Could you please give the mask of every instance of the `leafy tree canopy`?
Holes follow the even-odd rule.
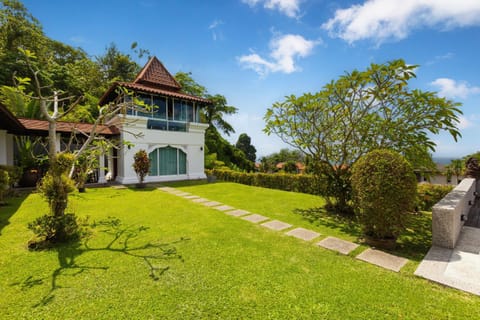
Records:
[[[438,97],[436,93],[409,88],[408,83],[415,75],[416,66],[407,64],[402,60],[396,60],[383,64],[372,64],[364,71],[355,70],[344,75],[324,86],[322,90],[313,94],[307,93],[299,97],[292,95],[268,109],[265,116],[266,124],[265,133],[276,134],[285,142],[310,156],[321,172],[330,176],[332,185],[340,186],[333,196],[343,205],[350,199],[343,198],[351,192],[346,177],[352,164],[363,155],[374,149],[393,149],[403,154],[416,167],[418,159],[423,163],[432,156],[428,153],[435,150],[435,144],[430,136],[446,129],[456,141],[460,134],[456,126],[462,113],[459,108],[460,104],[444,98]]]

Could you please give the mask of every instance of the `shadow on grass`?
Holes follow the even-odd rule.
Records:
[[[356,237],[361,237],[362,233],[361,228],[358,223],[354,219],[354,217],[348,217],[343,215],[339,215],[326,210],[324,207],[314,207],[316,208],[300,209],[294,209],[293,213],[298,214],[303,216],[303,218],[316,225],[321,225],[329,228],[334,229],[346,234]]]
[[[424,212],[409,214],[408,216],[404,232],[398,237],[396,248],[391,250],[383,250],[393,254],[407,258],[416,261],[421,261],[431,246],[431,214]],[[354,217],[348,217],[336,214],[329,211],[322,207],[317,208],[301,209],[295,209],[294,213],[302,215],[307,220],[316,225],[321,225],[341,232],[357,238],[359,243],[363,243],[363,237],[361,225],[356,221]]]
[[[2,234],[2,230],[8,225],[10,224],[9,219],[15,214],[22,203],[27,197],[30,193],[29,192],[27,193],[23,192],[13,196],[12,197],[8,197],[5,201],[6,203],[0,206],[0,235]]]
[[[178,252],[174,245],[189,240],[188,238],[184,238],[168,243],[156,243],[148,242],[141,244],[132,244],[131,242],[138,242],[140,234],[150,228],[143,226],[124,226],[119,218],[109,217],[108,219],[97,222],[91,225],[92,230],[106,234],[109,239],[107,245],[97,246],[90,246],[89,242],[91,239],[87,237],[83,244],[80,241],[72,242],[58,246],[52,250],[57,251],[59,266],[47,277],[41,278],[37,278],[33,275],[20,282],[12,283],[11,286],[18,286],[24,290],[49,282],[49,291],[32,307],[37,307],[47,305],[54,299],[56,290],[63,288],[58,284],[60,277],[74,277],[82,273],[94,270],[100,270],[107,271],[110,267],[102,265],[83,265],[76,262],[77,258],[90,252],[97,252],[101,251],[125,255],[136,259],[143,260],[149,272],[149,277],[154,281],[159,280],[162,275],[170,269],[169,265],[158,266],[160,262],[175,259],[183,262],[183,258]]]

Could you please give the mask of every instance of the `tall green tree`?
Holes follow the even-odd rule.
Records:
[[[109,84],[115,81],[132,81],[141,69],[139,65],[135,62],[129,54],[122,53],[113,42],[106,49],[104,54],[96,57],[96,61],[101,71],[103,80]]]
[[[430,136],[446,129],[456,141],[460,134],[456,126],[461,115],[460,104],[447,99],[438,97],[435,93],[408,88],[408,83],[415,75],[416,66],[408,65],[402,60],[395,60],[384,64],[372,64],[364,71],[352,71],[325,85],[322,90],[314,94],[307,93],[299,97],[292,95],[270,107],[265,116],[266,124],[265,133],[278,135],[283,141],[310,156],[316,168],[317,173],[326,176],[329,183],[330,196],[339,210],[348,211],[351,197],[350,168],[361,156],[375,149],[393,149],[405,155],[414,166],[417,159],[410,156],[430,157],[427,151],[435,151],[435,144]]]
[[[214,155],[215,160],[221,161],[226,165],[236,169],[240,169],[250,171],[254,169],[254,163],[248,159],[243,151],[232,145],[222,137],[220,132],[228,135],[234,132],[234,127],[224,119],[226,115],[231,115],[237,113],[237,108],[228,105],[227,100],[224,96],[219,94],[211,95],[205,87],[197,83],[192,77],[191,73],[181,72],[177,72],[174,76],[176,80],[182,87],[182,92],[204,98],[209,99],[212,103],[201,110],[201,116],[204,122],[210,124],[205,133],[205,156],[208,158],[206,162],[212,162],[210,158]]]
[[[251,139],[246,133],[242,133],[239,137],[236,144],[236,148],[237,148],[244,152],[248,160],[255,162],[256,158],[256,149],[251,143]]]

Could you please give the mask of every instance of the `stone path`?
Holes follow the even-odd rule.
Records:
[[[303,228],[295,228],[285,232],[288,229],[292,228],[293,225],[277,220],[273,220],[268,217],[232,207],[222,203],[204,198],[170,187],[160,187],[158,190],[182,197],[186,199],[223,212],[228,215],[242,219],[256,224],[261,222],[261,226],[275,231],[284,232],[285,235],[292,236],[308,242],[321,236],[321,234],[317,232]],[[398,272],[409,260],[399,257],[377,250],[371,249],[367,249],[356,256],[357,259],[373,264],[392,271]],[[360,246],[354,243],[333,237],[327,237],[316,243],[317,246],[338,252],[342,254],[347,255]]]
[[[266,217],[258,214],[252,214],[250,215],[241,217],[241,219],[254,223],[257,223],[268,220],[269,218]]]
[[[289,228],[293,226],[292,225],[287,223],[276,220],[271,220],[273,221],[266,222],[260,225],[273,230],[278,231],[284,230]]]
[[[354,243],[333,237],[328,237],[324,239],[317,243],[317,245],[322,247],[328,249],[339,252],[339,253],[347,255],[348,254],[359,246],[359,245]]]
[[[368,249],[357,255],[356,258],[379,266],[399,273],[400,269],[409,261],[407,259],[395,256],[378,250],[372,249]]]
[[[320,236],[320,234],[316,232],[307,229],[301,228],[296,228],[286,233],[287,235],[292,236],[305,241],[310,241],[319,236]]]

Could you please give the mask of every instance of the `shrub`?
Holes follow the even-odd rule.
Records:
[[[4,200],[4,195],[7,191],[9,189],[10,183],[10,179],[9,174],[7,171],[0,169],[0,205],[3,205],[4,203],[3,198]]]
[[[453,188],[453,186],[447,185],[438,185],[423,183],[418,185],[417,191],[416,206],[417,211],[431,211],[433,206],[448,194]]]
[[[265,173],[248,173],[235,171],[227,169],[214,169],[212,170],[206,170],[207,175],[212,176],[216,176],[217,180],[232,182],[254,186],[289,191],[319,195],[324,195],[326,191],[325,188],[325,179],[312,175],[277,173],[273,174]]]
[[[351,179],[354,197],[355,208],[355,212],[366,236],[376,239],[396,239],[403,230],[408,212],[413,210],[416,193],[417,184],[413,170],[410,164],[399,154],[393,151],[387,150],[375,150],[360,158],[353,166]]]
[[[145,176],[148,175],[150,168],[150,162],[147,154],[145,150],[142,149],[135,153],[134,158],[134,162],[133,166],[134,170],[138,176],[140,184],[141,183],[143,183]]]
[[[29,242],[29,249],[41,249],[45,247],[48,247],[55,243],[71,241],[79,239],[85,232],[84,228],[81,226],[85,223],[80,222],[74,214],[66,214],[62,216],[43,215],[28,224],[28,228],[33,231],[38,240],[33,240]]]

